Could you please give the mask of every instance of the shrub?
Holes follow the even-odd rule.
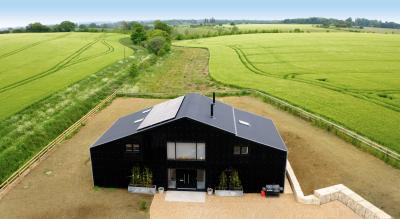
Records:
[[[149,39],[147,43],[147,49],[151,52],[159,56],[161,56],[168,52],[170,49],[170,44],[165,38],[160,36],[156,36],[156,37]]]
[[[141,174],[140,167],[134,166],[132,170],[132,175],[131,182],[132,184],[136,184],[139,185],[143,183]]]
[[[131,77],[136,77],[138,73],[138,65],[134,63],[133,62],[129,70],[129,72]]]
[[[239,177],[238,172],[237,170],[233,170],[231,174],[230,181],[230,187],[234,189],[238,189],[242,187],[242,185]]]
[[[220,173],[219,182],[219,186],[218,184],[219,189],[223,189],[221,190],[227,189],[227,184],[228,186],[227,180],[227,176],[225,172],[226,171],[222,171],[221,175]]]

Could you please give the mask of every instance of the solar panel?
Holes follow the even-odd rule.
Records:
[[[155,105],[147,115],[143,121],[138,127],[137,129],[142,129],[162,122],[175,118],[176,115],[181,105],[184,98],[184,96],[182,96],[177,98]]]

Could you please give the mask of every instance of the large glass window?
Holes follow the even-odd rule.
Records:
[[[175,142],[168,142],[167,145],[167,159],[175,159]]]
[[[205,149],[205,143],[197,143],[197,160],[205,160],[205,154],[206,156]]]
[[[168,188],[176,188],[176,169],[168,169]]]
[[[167,159],[172,160],[205,160],[206,158],[205,143],[201,143],[179,142],[167,142]]]
[[[176,159],[187,160],[192,160],[196,159],[196,143],[178,143],[177,141],[176,146]]]
[[[197,169],[197,189],[205,189],[205,170],[203,169]]]

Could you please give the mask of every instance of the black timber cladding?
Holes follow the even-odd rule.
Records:
[[[139,125],[142,124],[140,120],[145,118],[149,112],[149,111],[145,109],[118,119],[92,146],[94,147],[108,143],[152,128],[184,118],[188,118],[233,134],[241,138],[263,145],[284,151],[288,151],[272,120],[250,113],[240,110],[216,100],[214,108],[214,117],[211,117],[210,112],[211,99],[205,96],[198,94],[186,94],[175,117],[175,118],[138,130]]]

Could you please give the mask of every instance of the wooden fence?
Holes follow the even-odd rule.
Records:
[[[17,182],[20,177],[24,176],[41,160],[57,145],[67,138],[71,136],[75,132],[88,120],[88,118],[97,112],[109,102],[116,97],[117,91],[115,91],[103,100],[85,115],[67,129],[42,149],[33,157],[29,160],[9,177],[5,181],[1,183],[0,188],[0,200],[3,196],[15,182]]]

